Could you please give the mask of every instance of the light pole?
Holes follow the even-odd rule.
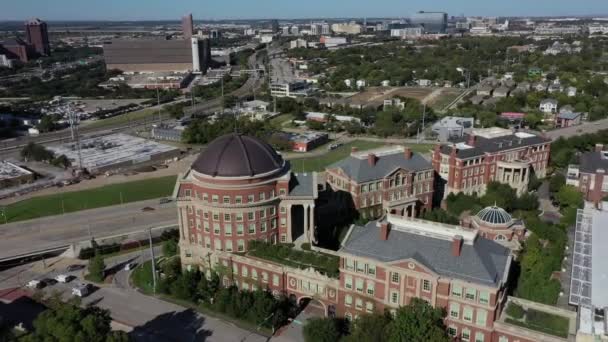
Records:
[[[463,67],[459,67],[455,69],[463,75],[461,76],[465,77],[465,72],[466,74],[466,84],[468,90],[470,87],[470,81],[471,73],[469,69],[461,68]]]

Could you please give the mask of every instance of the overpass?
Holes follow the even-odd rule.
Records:
[[[94,238],[99,241],[140,233],[149,229],[166,229],[177,226],[177,211],[174,203],[160,205],[158,199],[121,205],[87,210],[61,215],[45,217],[31,220],[0,225],[0,262],[22,258],[35,255],[57,252],[68,249],[73,245],[79,245]],[[144,207],[154,208],[152,211],[142,211]]]

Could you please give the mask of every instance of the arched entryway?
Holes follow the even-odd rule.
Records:
[[[309,297],[301,297],[298,302],[301,309],[301,311],[305,312],[308,316],[325,317],[327,316],[327,309],[325,305],[320,301],[316,299]]]

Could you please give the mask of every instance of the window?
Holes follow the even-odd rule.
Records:
[[[457,328],[453,326],[449,326],[451,327],[448,327],[448,335],[452,337],[455,337],[457,334]]]
[[[486,326],[487,312],[487,311],[482,309],[478,309],[476,313],[476,324],[480,326]]]
[[[275,274],[273,274],[272,281],[272,285],[275,286],[279,286],[279,276]]]
[[[367,284],[367,294],[373,296],[375,292],[375,286],[374,282],[368,281]]]
[[[213,225],[214,229],[214,233],[215,235],[219,235],[220,233],[220,227],[219,223],[214,223]]]
[[[352,321],[353,319],[352,314],[348,312],[345,314],[345,318],[349,321]]]
[[[371,264],[369,264],[367,268],[367,273],[370,275],[376,275],[376,270],[375,265]]]
[[[266,272],[262,272],[262,281],[265,283],[269,282],[268,281],[268,273]]]
[[[203,193],[203,200],[204,202],[208,202],[208,195],[207,193]]]
[[[345,276],[345,288],[348,289],[352,289],[352,277],[350,276]]]
[[[399,293],[396,291],[391,291],[391,295],[390,300],[392,304],[399,304]]]
[[[255,234],[256,230],[256,225],[255,223],[251,223],[249,224],[249,228],[248,230],[249,234]]]
[[[266,196],[265,197],[265,193],[264,192],[260,192],[259,195],[259,199],[260,201],[264,201]]]
[[[230,197],[228,196],[223,196],[223,204],[230,204]]]
[[[364,283],[362,279],[356,279],[355,283],[356,291],[362,293],[364,291],[364,287],[363,283]]]
[[[221,251],[222,249],[222,241],[218,239],[214,240],[215,251],[216,250]]]
[[[276,208],[274,207],[270,207],[269,210],[269,214],[270,216],[274,216],[276,213]]]
[[[450,306],[450,316],[451,318],[458,319],[460,314],[460,305],[457,303],[451,303]]]
[[[265,218],[266,216],[266,212],[265,210],[261,210],[259,213],[259,217],[261,218]]]
[[[354,270],[354,260],[352,259],[345,259],[346,269],[349,270]]]
[[[185,191],[185,195],[183,196],[187,197],[191,197],[191,191],[190,189],[186,189]]]
[[[509,339],[505,336],[500,336],[499,338],[499,342],[509,342]]]
[[[242,196],[235,196],[235,203],[238,204],[242,204]]]
[[[225,213],[224,216],[224,221],[231,221],[231,214]]]
[[[356,299],[355,303],[355,308],[358,310],[362,310],[363,308],[363,301],[360,299]]]
[[[232,270],[233,274],[238,274],[238,268],[237,264],[233,263],[232,264]]]
[[[233,250],[233,245],[232,241],[229,240],[225,242],[225,248],[227,252],[232,252]]]
[[[248,195],[247,199],[248,203],[250,203],[254,202],[254,195]]]
[[[275,218],[271,220],[271,229],[276,229],[277,227],[277,219]]]
[[[286,236],[285,234],[281,234],[281,238],[280,238],[282,243],[285,243],[286,241]]]
[[[472,322],[473,320],[473,309],[469,307],[465,307],[463,311],[463,319],[467,322]]]
[[[237,224],[237,235],[242,236],[244,233],[244,228],[243,224]]]
[[[279,190],[279,195],[281,196],[285,196],[286,194],[286,189],[282,188],[280,189]]]
[[[205,247],[207,248],[211,248],[211,241],[209,237],[205,237]]]
[[[346,295],[345,298],[345,305],[347,306],[351,306],[352,304],[352,296],[350,295]]]
[[[488,304],[489,302],[489,295],[488,291],[479,291],[479,303],[484,304]]]
[[[224,224],[224,232],[226,236],[231,236],[232,234],[232,225],[230,224]]]
[[[467,342],[470,341],[470,330],[466,328],[465,327],[462,331],[461,335],[461,339],[463,342]]]
[[[365,273],[365,264],[363,262],[357,261],[356,264],[356,271],[360,273]]]
[[[394,272],[392,272],[391,275],[391,282],[397,284],[399,284],[400,280],[400,275],[398,273]]]
[[[485,336],[483,332],[476,332],[475,337],[475,342],[484,342],[485,340]]]
[[[428,292],[432,291],[431,290],[431,284],[430,280],[425,279],[421,282],[423,282],[423,286],[422,287],[423,291]]]
[[[236,215],[235,213],[235,218],[237,222],[242,222],[243,220],[243,214],[241,213],[237,213]]]
[[[205,232],[209,232],[210,231],[210,227],[209,222],[205,221],[204,223],[203,221],[203,224]]]
[[[266,223],[265,221],[260,223],[260,231],[263,233],[267,231],[267,221]]]
[[[286,207],[280,207],[280,213],[286,213],[287,211]]]
[[[241,270],[241,273],[243,277],[248,277],[248,268],[243,266]]]
[[[219,202],[219,196],[217,195],[212,195],[212,201],[215,205],[216,204]]]
[[[244,250],[244,240],[238,240],[237,243],[237,251],[239,252],[243,252]]]
[[[255,217],[254,212],[248,212],[247,215],[248,220],[251,221],[255,219]]]
[[[212,214],[213,220],[214,221],[219,221],[219,219],[220,215],[218,213],[214,213]]]
[[[280,225],[284,227],[285,225],[286,227],[286,219],[285,217],[281,217],[280,220]]]
[[[366,302],[366,310],[368,313],[372,313],[374,307],[372,302]]]
[[[256,269],[252,269],[251,274],[252,279],[257,280],[258,278],[257,270]]]
[[[466,293],[466,299],[474,301],[476,297],[476,290],[472,288],[467,288]]]
[[[203,214],[203,218],[206,219],[210,218],[209,217],[209,213],[208,212],[204,212]]]

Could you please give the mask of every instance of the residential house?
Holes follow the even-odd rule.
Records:
[[[554,99],[545,99],[543,100],[542,100],[539,106],[539,110],[544,113],[557,113],[558,109],[558,101]]]
[[[443,118],[432,125],[432,131],[437,135],[439,142],[447,142],[452,139],[457,138],[462,138],[463,135],[472,131],[474,124],[474,118],[470,117],[455,117],[449,116]]]
[[[568,97],[575,97],[577,94],[577,88],[572,86],[566,88],[566,93]]]
[[[560,112],[556,117],[556,122],[555,124],[557,128],[562,128],[580,125],[582,120],[582,115],[581,113],[571,112],[563,112],[565,113]]]
[[[552,94],[553,93],[558,93],[563,91],[563,87],[559,84],[554,84],[556,83],[552,84],[548,87],[547,91]]]
[[[504,87],[500,87],[494,90],[493,95],[493,97],[500,98],[505,98],[509,96],[510,90],[509,88],[502,86]]]
[[[479,88],[477,90],[476,94],[482,96],[491,96],[493,91],[493,87],[486,85],[487,86],[482,86]]]
[[[474,95],[476,96],[472,96],[469,100],[473,105],[478,105],[482,104],[485,98],[485,96],[481,95]]]
[[[577,187],[587,201],[598,203],[608,196],[608,176],[605,175],[608,173],[608,153],[602,144],[597,144],[594,151],[581,154],[577,165],[569,165],[567,173],[567,184]]]
[[[547,91],[548,85],[544,82],[538,82],[533,85],[533,89],[538,92],[542,92]]]

